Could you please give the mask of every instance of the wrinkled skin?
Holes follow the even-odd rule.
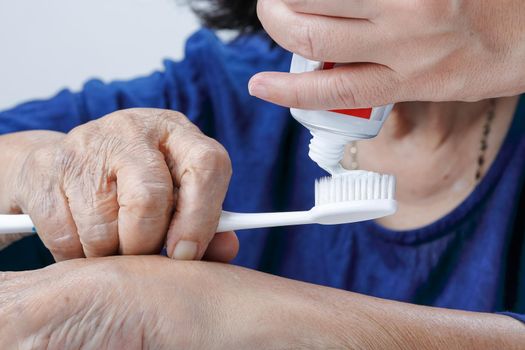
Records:
[[[67,134],[47,131],[32,131],[1,136],[0,143],[14,154],[7,171],[1,174],[3,190],[0,200],[0,211],[30,215],[43,242],[58,261],[83,257],[97,257],[117,254],[132,255],[159,253],[165,243],[170,256],[182,260],[201,259],[213,239],[231,174],[231,165],[227,153],[220,144],[204,135],[184,115],[172,111],[152,109],[131,109],[114,113],[76,128]],[[232,232],[220,235],[212,252],[218,260],[227,261],[235,256],[237,249],[237,239]],[[179,241],[185,241],[177,255],[175,248]]]
[[[258,0],[258,15],[265,29],[278,44],[291,51],[313,60],[352,64],[328,71],[294,75],[283,73],[261,73],[252,78],[249,89],[253,95],[281,105],[309,109],[322,109],[377,106],[402,101],[473,101],[502,96],[512,96],[525,92],[525,3],[521,0],[494,1],[434,0],[369,1],[351,0]]]
[[[286,279],[230,265],[195,261],[177,261],[154,256],[68,260],[38,271],[18,273],[0,273],[0,349],[228,349],[428,349],[520,349],[525,341],[524,325],[506,316],[432,308],[384,300]]]
[[[316,343],[306,332],[314,324],[305,321],[305,330],[283,330],[282,323],[301,314],[306,315],[308,308],[299,309],[300,302],[308,297],[300,291],[301,284],[228,265],[199,262],[176,262],[160,257],[121,257],[116,258],[73,260],[57,264],[40,271],[2,275],[2,288],[0,292],[0,311],[4,316],[0,322],[0,348],[39,349],[81,348],[86,349],[228,349],[255,348],[269,348],[278,345],[289,346],[284,339]]]

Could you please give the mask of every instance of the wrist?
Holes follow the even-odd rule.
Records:
[[[407,349],[404,337],[407,334],[401,334],[397,326],[395,316],[393,319],[390,313],[384,311],[389,307],[382,300],[340,290],[307,284],[303,287],[297,286],[293,296],[281,306],[289,312],[289,319],[280,325],[287,336],[291,336],[286,345],[293,347],[338,349],[370,348],[377,349]],[[291,327],[295,328],[293,332],[286,333]]]
[[[329,288],[283,279],[273,276],[264,276],[259,283],[268,278],[273,280],[267,282],[265,287],[261,286],[256,294],[249,294],[243,295],[243,303],[248,305],[248,310],[243,312],[248,316],[240,319],[241,321],[231,328],[236,330],[236,340],[242,342],[234,344],[239,348],[254,348],[253,344],[258,344],[260,349],[277,348],[337,349],[364,348],[371,344],[385,344],[384,340],[376,342],[369,339],[371,332],[380,332],[376,329],[372,329],[368,318],[360,316],[359,308],[354,305],[350,306],[349,293]],[[249,300],[249,296],[256,296],[255,300]],[[244,340],[238,335],[247,335]],[[347,312],[355,308],[357,312]]]
[[[362,312],[350,293],[324,287],[307,285],[303,290],[308,292],[300,298],[301,304],[294,307],[292,312],[295,323],[301,330],[290,345],[299,344],[309,348],[345,349],[364,348],[382,348],[378,345],[386,343],[380,337],[379,331],[372,328],[376,326],[370,323],[370,318]],[[378,334],[372,342],[370,338],[370,331]]]

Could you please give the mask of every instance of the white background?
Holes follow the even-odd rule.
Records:
[[[0,0],[0,111],[29,99],[49,97],[64,87],[78,90],[87,79],[95,77],[105,80],[124,79],[147,74],[162,67],[162,58],[182,58],[184,41],[198,26],[197,20],[187,6],[181,5],[185,0]]]

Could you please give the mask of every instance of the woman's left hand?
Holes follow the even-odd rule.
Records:
[[[62,349],[66,348],[101,349],[285,349],[297,348],[320,349],[366,348],[383,349],[492,349],[496,348],[521,349],[525,341],[525,333],[521,323],[506,316],[465,312],[400,303],[290,280],[230,265],[202,262],[181,262],[154,256],[138,256],[72,260],[56,264],[42,270],[18,273],[0,273],[0,349]]]
[[[389,1],[385,0],[258,0],[258,15],[266,31],[275,41],[286,49],[316,61],[347,63],[351,64],[327,71],[302,74],[264,73],[256,75],[250,82],[250,94],[285,106],[309,109],[327,109],[378,106],[394,102],[419,100],[430,101],[460,100],[469,101],[495,97],[516,95],[525,92],[525,3],[521,0],[496,1],[492,0],[464,1],[436,0]]]
[[[333,314],[328,310],[320,310],[319,291],[325,290],[319,286],[307,291],[304,284],[233,266],[214,263],[176,261],[155,256],[137,256],[74,260],[58,263],[40,271],[0,274],[0,349],[77,349],[253,349],[288,348],[300,344],[323,348],[340,348],[337,337],[331,336],[330,324]]]

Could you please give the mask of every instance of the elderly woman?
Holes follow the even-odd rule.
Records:
[[[202,29],[188,40],[185,61],[165,63],[165,71],[127,82],[89,81],[80,93],[63,91],[50,100],[31,102],[0,114],[0,148],[8,151],[0,152],[0,212],[30,214],[40,235],[12,242],[0,253],[1,270],[25,270],[63,261],[38,271],[0,273],[0,343],[2,348],[271,348],[458,348],[465,349],[522,348],[525,343],[525,221],[523,217],[525,170],[525,100],[517,96],[472,102],[399,103],[378,138],[363,142],[347,152],[343,165],[396,174],[398,182],[399,213],[378,221],[329,227],[314,226],[256,230],[214,235],[221,208],[246,211],[304,209],[313,203],[312,181],[324,173],[307,157],[308,131],[292,120],[288,110],[251,97],[245,89],[250,77],[263,70],[287,71],[291,56],[260,31],[246,32],[228,44],[222,43],[210,30]],[[230,1],[204,16],[210,25],[258,29],[254,1]],[[160,256],[135,256],[158,253],[164,245],[171,260]],[[99,258],[119,253],[126,257]],[[216,263],[232,260],[234,265]],[[214,262],[182,261],[203,259]]]

